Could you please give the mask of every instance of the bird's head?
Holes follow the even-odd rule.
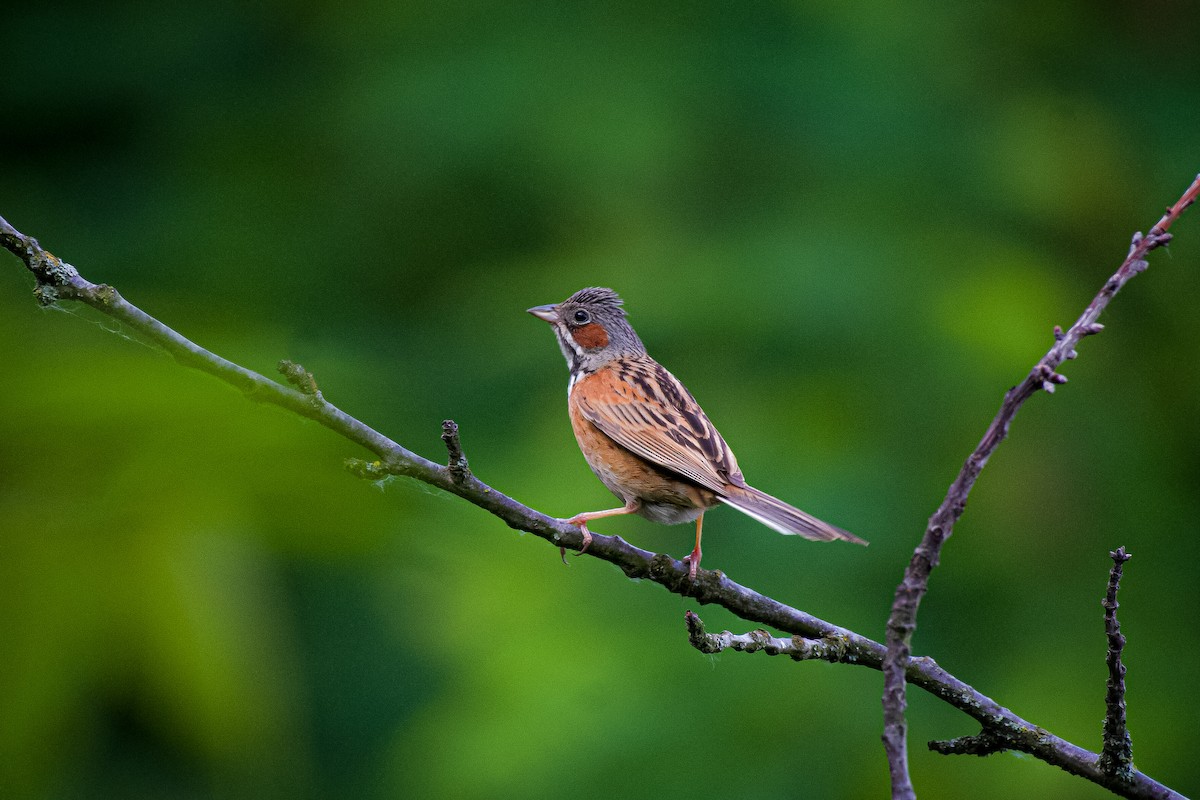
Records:
[[[584,288],[561,303],[530,308],[528,312],[552,325],[564,355],[573,372],[591,372],[600,365],[620,356],[645,354],[645,348],[637,335],[627,321],[620,297],[609,288]]]

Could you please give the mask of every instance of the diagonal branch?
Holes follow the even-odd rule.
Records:
[[[1129,253],[1114,275],[1110,277],[1076,322],[1065,332],[1055,328],[1055,343],[1022,381],[1007,392],[998,412],[978,445],[967,459],[940,506],[932,516],[897,589],[886,631],[887,657],[884,669],[884,689],[883,696],[884,728],[882,739],[888,756],[893,798],[911,800],[915,798],[907,763],[905,677],[919,604],[927,589],[929,575],[939,560],[942,547],[965,508],[970,491],[991,455],[1007,435],[1011,421],[1024,402],[1042,389],[1052,394],[1056,385],[1067,382],[1056,370],[1064,361],[1077,355],[1075,348],[1083,337],[1100,332],[1102,328],[1097,319],[1116,293],[1134,276],[1147,268],[1146,256],[1151,250],[1167,244],[1172,236],[1167,232],[1178,216],[1200,196],[1200,175],[1144,237],[1140,232],[1134,235]]]
[[[311,373],[291,361],[280,361],[279,370],[294,389],[229,361],[196,344],[126,300],[111,286],[89,282],[74,267],[42,248],[35,238],[22,234],[0,216],[0,244],[19,258],[36,278],[35,297],[44,305],[67,300],[79,301],[125,324],[129,328],[162,347],[183,365],[205,372],[235,387],[255,401],[279,406],[320,424],[374,454],[377,460],[347,459],[347,469],[362,477],[375,480],[394,475],[411,477],[458,496],[500,518],[511,527],[532,533],[559,547],[581,550],[583,540],[579,528],[530,508],[479,480],[469,469],[458,437],[457,426],[450,421],[444,422],[442,436],[451,461],[446,467],[421,457],[336,407],[324,397]],[[813,638],[844,635],[855,637],[862,647],[880,647],[877,643],[743,587],[717,571],[701,570],[696,581],[689,580],[687,566],[680,561],[633,546],[616,536],[593,535],[587,555],[615,564],[630,578],[649,579],[678,594],[694,598],[701,604],[719,604],[743,619]]]

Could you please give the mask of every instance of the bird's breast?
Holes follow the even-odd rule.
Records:
[[[577,380],[569,393],[570,420],[577,442],[590,468],[607,488],[624,501],[638,498],[643,504],[638,514],[662,524],[674,524],[694,520],[703,510],[719,502],[715,493],[642,458],[619,444],[584,417],[578,406],[579,398],[587,394],[593,381],[603,381],[598,373]]]

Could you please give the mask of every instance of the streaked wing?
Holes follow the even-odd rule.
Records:
[[[662,366],[648,357],[620,359],[577,386],[572,398],[585,418],[623,447],[652,462],[719,493],[723,493],[729,484],[745,485],[733,453],[686,388]]]

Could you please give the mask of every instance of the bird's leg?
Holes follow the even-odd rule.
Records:
[[[587,527],[587,522],[594,519],[634,513],[640,508],[640,501],[635,498],[627,501],[623,507],[599,511],[580,513],[564,521],[569,524],[576,525],[580,528],[583,538],[583,545],[576,555],[581,555],[586,552],[592,541],[592,537]],[[560,547],[560,554],[565,564],[565,548]]]
[[[701,544],[703,513],[696,519],[696,542],[695,547],[692,553],[683,559],[689,566],[689,576],[692,581],[695,581],[699,567],[702,553],[701,548]]]

